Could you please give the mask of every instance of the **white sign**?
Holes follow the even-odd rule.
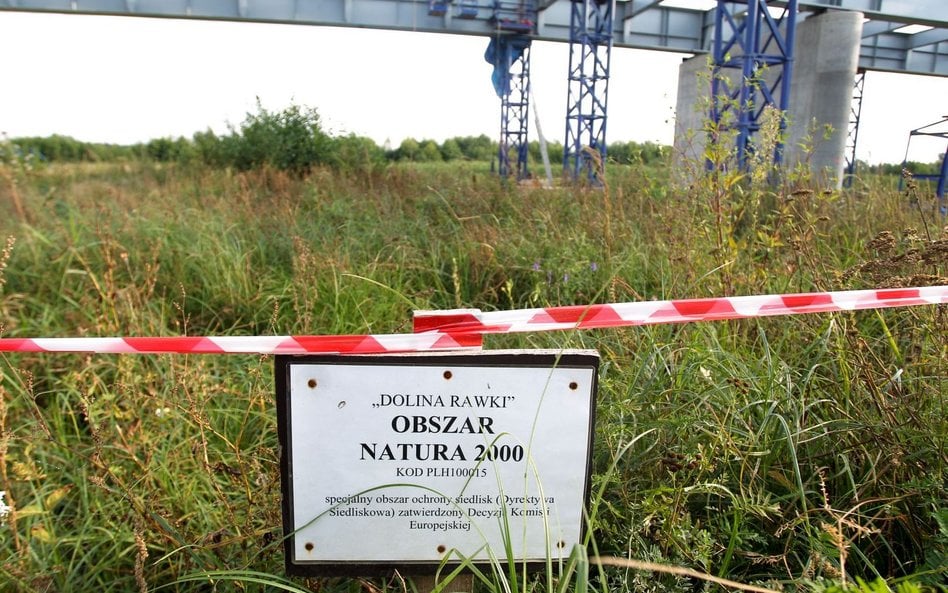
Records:
[[[529,562],[568,557],[572,546],[581,541],[583,517],[587,496],[598,354],[588,351],[504,351],[491,353],[365,357],[278,357],[276,371],[284,461],[284,522],[288,571],[295,573],[328,573],[299,567],[330,567],[335,574],[356,574],[359,566],[392,567],[468,559],[481,563],[512,557]]]

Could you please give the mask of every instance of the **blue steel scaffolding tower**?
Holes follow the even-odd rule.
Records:
[[[570,57],[566,122],[566,137],[564,147],[564,171],[576,181],[583,175],[596,184],[596,176],[601,175],[606,156],[606,131],[607,101],[615,0],[572,0],[570,23]]]
[[[534,0],[495,0],[492,17],[497,33],[491,40],[484,58],[494,66],[492,80],[497,94],[501,100],[501,130],[498,154],[498,174],[505,178],[515,172],[517,180],[526,178],[528,174],[529,84],[531,34],[536,24],[536,9]]]
[[[752,136],[760,129],[760,118],[766,106],[770,105],[785,113],[789,105],[790,88],[797,9],[797,0],[788,0],[783,9],[771,8],[766,0],[748,0],[741,2],[718,1],[715,16],[715,31],[712,52],[713,69],[711,118],[717,133],[727,130],[736,130],[736,156],[739,168],[745,171],[748,167],[748,158],[753,150]],[[780,162],[782,147],[778,142],[773,162]],[[781,129],[785,128],[786,122],[782,120]]]

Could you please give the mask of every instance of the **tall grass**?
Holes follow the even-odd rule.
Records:
[[[0,311],[3,337],[409,332],[412,309],[468,307],[491,309],[645,299],[948,283],[948,229],[926,208],[869,178],[853,193],[825,192],[800,178],[774,189],[732,176],[676,188],[665,170],[613,166],[605,190],[516,188],[502,184],[477,165],[401,166],[342,172],[317,170],[302,179],[267,169],[245,173],[157,165],[99,164],[23,169],[8,165],[0,179],[1,233],[16,240],[5,252]],[[594,479],[597,497],[589,545],[551,575],[519,581],[519,588],[551,591],[698,591],[711,586],[696,573],[774,588],[817,588],[880,577],[935,586],[947,568],[948,313],[943,306],[911,309],[604,331],[490,337],[487,347],[596,347],[602,355]],[[306,590],[402,589],[402,581],[284,580],[282,574],[278,452],[269,359],[257,356],[111,356],[24,354],[2,356],[0,371],[0,487],[12,509],[0,530],[0,588],[7,590],[175,590],[296,588]],[[679,567],[665,573],[638,570],[636,561]],[[485,574],[477,588],[502,591],[502,581]],[[631,560],[599,567],[595,555]]]

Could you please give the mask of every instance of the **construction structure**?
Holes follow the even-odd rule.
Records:
[[[566,174],[577,180],[584,178],[595,183],[602,172],[606,157],[606,137],[607,105],[615,5],[614,0],[578,0],[570,3],[570,9],[568,91],[563,166]]]
[[[935,182],[935,194],[938,201],[938,209],[942,215],[948,215],[948,196],[946,192],[948,188],[948,145],[946,145],[942,158],[941,166],[938,174],[922,174],[908,169],[908,158],[912,140],[916,137],[930,137],[948,140],[948,116],[944,116],[938,121],[920,127],[910,131],[902,166],[903,170],[903,176],[900,182],[900,188],[906,176],[910,175],[916,180],[923,180]]]
[[[617,47],[678,52],[693,55],[680,66],[675,149],[682,154],[701,151],[707,136],[693,134],[711,120],[712,134],[727,130],[736,138],[734,150],[738,166],[746,167],[768,105],[787,115],[787,147],[775,146],[773,159],[794,162],[803,158],[794,151],[813,126],[829,126],[835,133],[807,156],[808,164],[835,184],[853,172],[860,111],[853,108],[855,87],[860,101],[863,89],[857,78],[868,70],[948,76],[948,5],[942,0],[747,0],[425,0],[0,0],[0,10],[287,23],[473,35],[489,38],[488,60],[494,67],[493,82],[501,102],[499,170],[502,175],[527,177],[530,44],[536,40],[570,43],[570,63],[563,66],[570,85],[565,108],[564,171],[574,179],[593,176],[605,162],[611,49]]]
[[[797,0],[790,0],[778,15],[771,14],[766,0],[752,0],[742,5],[719,2],[715,13],[711,63],[713,67],[711,78],[711,103],[710,116],[712,136],[732,128],[735,132],[737,162],[740,168],[746,168],[748,159],[753,151],[752,138],[760,129],[764,111],[769,106],[785,112],[789,105],[790,88],[797,9]],[[771,158],[778,163],[782,157],[781,147],[775,143]]]

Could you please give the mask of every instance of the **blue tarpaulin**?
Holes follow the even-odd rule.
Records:
[[[493,65],[491,79],[497,95],[502,98],[510,93],[510,69],[513,63],[522,56],[526,48],[530,46],[531,41],[529,37],[513,36],[492,37],[484,56],[487,62]]]

